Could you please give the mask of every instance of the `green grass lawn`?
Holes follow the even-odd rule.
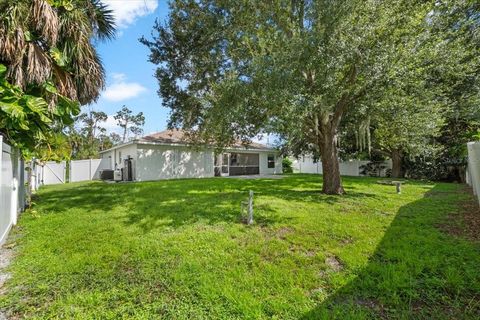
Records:
[[[480,314],[480,243],[448,230],[463,230],[464,222],[458,213],[471,198],[464,186],[455,184],[411,182],[405,185],[401,195],[395,194],[395,186],[377,184],[376,178],[344,178],[346,196],[320,195],[321,177],[310,175],[292,175],[280,180],[201,179],[118,184],[96,182],[45,187],[39,191],[34,208],[23,214],[9,241],[14,242],[16,255],[9,269],[12,275],[0,300],[0,306],[14,316],[30,318],[123,319],[236,319],[286,319],[437,318],[478,318]],[[239,220],[240,202],[246,199],[249,188],[255,191],[255,223],[251,226],[243,225]]]

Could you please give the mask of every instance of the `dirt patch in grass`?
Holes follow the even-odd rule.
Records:
[[[290,227],[280,227],[276,232],[277,237],[283,240],[285,240],[287,235],[294,232],[295,230],[294,228]]]
[[[325,259],[325,264],[332,270],[336,272],[337,272],[341,271],[344,267],[342,263],[334,256],[330,256]]]
[[[261,226],[260,229],[266,239],[277,238],[277,239],[286,240],[287,236],[295,232],[295,229],[292,227],[285,226],[278,228],[276,228]]]
[[[317,253],[315,250],[307,249],[303,247],[296,245],[290,245],[289,248],[289,250],[291,253],[298,254],[308,257],[315,257]]]
[[[480,241],[480,208],[474,196],[472,194],[473,199],[465,200],[460,203],[457,211],[450,213],[447,217],[445,222],[437,225],[441,230],[450,235],[457,237],[461,237],[476,242]],[[465,192],[472,193],[470,189],[466,187],[461,191]]]
[[[384,306],[379,302],[373,299],[365,299],[359,298],[355,300],[356,304],[369,309],[376,312],[382,319],[387,319],[387,317]]]
[[[361,298],[355,297],[349,298],[341,296],[334,299],[330,304],[329,308],[331,308],[335,305],[339,306],[344,306],[344,308],[348,308],[353,306],[357,306],[366,309],[370,310],[373,314],[375,319],[390,319],[387,313],[387,311],[384,305],[375,299],[367,298]]]
[[[351,244],[354,242],[354,238],[349,236],[347,237],[346,237],[340,240],[340,244],[343,246]]]

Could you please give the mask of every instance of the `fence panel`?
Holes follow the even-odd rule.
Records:
[[[13,168],[11,158],[10,148],[2,142],[1,165],[0,193],[1,197],[0,210],[0,238],[3,242],[10,229],[11,225],[11,214],[12,210],[14,210],[12,201],[13,193],[13,187],[12,183],[13,175]]]
[[[341,161],[339,164],[339,168],[341,175],[350,176],[360,176],[360,161],[356,160],[351,160],[353,161]]]
[[[12,225],[16,224],[18,213],[24,209],[25,201],[24,178],[23,161],[20,159],[19,152],[3,142],[3,137],[0,135],[0,243],[4,242]]]
[[[90,159],[88,160],[75,160],[70,162],[70,177],[69,181],[72,182],[93,180],[100,179],[100,171],[106,169],[110,169],[110,164],[109,159]]]
[[[64,161],[58,163],[51,161],[46,163],[42,166],[41,173],[41,180],[43,185],[61,184],[66,182],[66,162]]]
[[[468,156],[467,182],[471,186],[473,191],[480,203],[480,142],[470,142],[467,144]]]
[[[321,161],[314,161],[313,156],[303,156],[298,159],[292,158],[292,163],[293,171],[299,173],[307,173],[322,174],[323,170]],[[344,176],[362,176],[362,171],[361,166],[366,164],[371,161],[357,160],[351,160],[349,161],[340,161],[339,166],[340,174]],[[386,170],[392,168],[391,160],[386,160],[384,164],[386,168],[381,170],[380,176],[386,176]]]

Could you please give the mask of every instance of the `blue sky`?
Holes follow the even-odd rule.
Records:
[[[84,112],[90,108],[99,111],[103,111],[109,115],[109,119],[104,125],[110,132],[118,130],[113,116],[124,104],[136,113],[142,111],[146,119],[144,129],[145,134],[165,129],[167,123],[169,110],[161,106],[161,99],[157,94],[158,82],[153,76],[156,66],[147,61],[149,50],[137,40],[144,35],[150,38],[155,19],[165,20],[168,13],[167,0],[104,0],[103,2],[110,6],[114,11],[118,27],[117,38],[113,40],[97,44],[97,49],[102,58],[105,67],[107,79],[107,86],[97,103],[82,107]]]
[[[161,99],[157,93],[159,86],[154,74],[156,66],[148,61],[149,49],[139,42],[139,38],[143,36],[150,37],[156,19],[164,23],[168,15],[168,0],[101,0],[114,11],[117,27],[117,39],[97,44],[97,49],[103,61],[107,78],[107,85],[97,103],[82,107],[84,112],[90,110],[103,111],[109,116],[107,122],[102,125],[110,132],[120,132],[113,115],[125,105],[136,113],[143,112],[145,117],[144,135],[166,129],[169,114],[169,110],[163,107]],[[257,136],[253,141],[264,143],[273,142],[276,136]]]

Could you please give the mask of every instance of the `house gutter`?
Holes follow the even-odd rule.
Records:
[[[124,143],[121,144],[105,150],[99,152],[99,154],[100,154],[112,151],[122,147],[131,145],[137,143],[137,141],[135,140],[134,140]]]
[[[195,146],[193,144],[179,143],[171,143],[142,141],[136,141],[137,144],[142,145],[158,145],[163,146],[184,147],[191,147]],[[249,147],[241,148],[230,148],[232,147],[224,149],[227,151],[233,150],[234,151],[255,151],[274,152],[278,152],[280,151],[276,149],[264,148],[247,148]],[[214,149],[214,146],[208,145],[203,145],[208,148]]]
[[[191,147],[195,146],[191,144],[179,143],[169,143],[149,141],[132,140],[132,141],[118,145],[108,149],[99,152],[100,154],[108,152],[130,145],[134,144],[143,145],[156,145],[161,146],[184,147]],[[264,152],[279,152],[279,150],[271,148],[247,148],[249,147],[241,148],[230,148],[225,148],[225,151],[248,151],[253,152],[257,151]],[[212,146],[205,146],[208,148],[215,148]]]

